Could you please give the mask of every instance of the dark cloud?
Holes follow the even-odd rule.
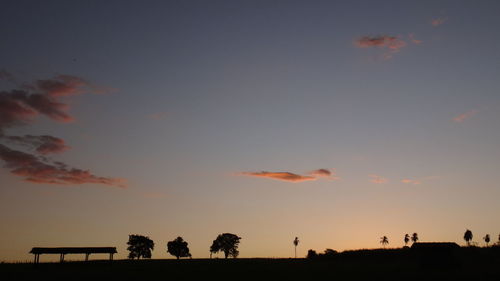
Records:
[[[383,35],[385,36],[364,36],[360,38],[355,41],[356,46],[361,47],[359,48],[377,47],[388,48],[394,51],[398,51],[400,49],[406,46],[406,42],[401,39],[397,37],[393,36],[389,36]]]
[[[12,74],[4,70],[0,70],[0,80],[7,80],[12,81],[14,78]]]

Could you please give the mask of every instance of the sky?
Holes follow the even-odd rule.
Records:
[[[117,258],[127,257],[126,244],[129,234],[147,235],[156,242],[152,258],[173,258],[166,251],[166,242],[182,235],[195,258],[208,258],[211,243],[219,233],[231,232],[241,236],[240,257],[293,257],[293,238],[299,237],[298,256],[306,256],[307,250],[379,248],[381,235],[389,237],[389,247],[402,247],[404,234],[418,232],[421,241],[453,241],[464,245],[463,234],[469,228],[479,246],[487,233],[496,241],[500,232],[498,175],[500,164],[500,38],[498,34],[500,1],[262,1],[23,1],[2,1],[0,15],[0,261],[29,261],[32,246],[117,246]],[[75,254],[68,259],[83,259]],[[58,257],[41,257],[47,261]]]

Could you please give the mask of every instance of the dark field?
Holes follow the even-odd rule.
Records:
[[[341,253],[329,258],[307,259],[236,259],[148,260],[129,260],[101,261],[54,263],[30,264],[0,264],[0,272],[2,280],[164,280],[336,280],[493,280],[500,280],[500,247],[486,249],[482,248],[462,248],[452,255],[430,254],[421,254],[409,249],[387,250],[364,250]]]

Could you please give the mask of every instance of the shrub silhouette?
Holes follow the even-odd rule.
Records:
[[[464,239],[466,242],[469,247],[471,244],[471,242],[473,237],[472,230],[471,232],[468,228],[464,234]]]
[[[306,257],[309,259],[317,258],[318,256],[317,252],[315,250],[309,249]]]
[[[178,259],[184,257],[191,257],[191,255],[189,251],[188,244],[186,241],[184,241],[182,237],[178,237],[175,239],[167,243],[167,252],[174,256]]]
[[[149,237],[140,235],[129,235],[129,240],[126,245],[129,245],[127,249],[130,253],[129,252],[128,258],[132,259],[137,258],[137,259],[144,258],[151,258],[151,252],[154,248],[154,244],[153,240],[149,239]]]
[[[224,233],[219,235],[218,236],[213,242],[213,243],[210,248],[210,252],[212,253],[216,253],[220,251],[224,253],[226,259],[230,256],[234,258],[238,258],[239,252],[237,249],[240,242],[241,237],[238,237],[237,235],[229,233]]]
[[[323,254],[326,257],[331,257],[336,255],[337,253],[338,255],[338,252],[332,249],[329,248],[325,249],[325,250]]]
[[[389,244],[389,241],[387,237],[388,236],[384,236],[380,238],[380,243],[383,245],[384,249],[386,245]]]
[[[418,242],[419,238],[417,233],[415,233],[417,232],[413,233],[411,239],[413,243],[414,243]]]
[[[490,235],[488,234],[486,234],[483,238],[486,244],[486,247],[488,247],[490,240]]]

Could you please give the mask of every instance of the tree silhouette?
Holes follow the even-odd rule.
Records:
[[[299,241],[298,237],[295,237],[295,239],[293,241],[294,246],[295,250],[295,258],[297,258],[297,254],[296,249],[299,243]]]
[[[490,235],[488,234],[486,234],[483,238],[486,244],[486,246],[487,248],[490,241]]]
[[[418,242],[419,238],[417,233],[416,232],[412,234],[411,239],[413,243],[414,243]]]
[[[129,252],[128,258],[132,259],[137,258],[137,259],[144,258],[151,258],[151,252],[154,248],[154,244],[153,240],[149,239],[149,237],[140,235],[129,235],[129,240],[126,245],[129,245],[127,249],[130,253]]]
[[[473,235],[472,233],[468,228],[464,234],[464,239],[466,242],[469,247],[470,245],[471,240],[472,242]]]
[[[389,241],[387,237],[388,236],[384,236],[380,238],[380,243],[383,245],[384,249],[386,245],[389,244]]]
[[[407,245],[410,240],[410,238],[409,234],[405,234],[404,239],[404,243],[406,247]]]
[[[182,257],[191,257],[188,246],[188,243],[184,241],[182,237],[178,237],[175,239],[167,243],[167,252],[174,256],[178,259]]]
[[[219,234],[217,238],[213,241],[213,243],[210,248],[210,252],[212,253],[216,253],[220,251],[224,252],[225,257],[227,260],[228,256],[235,258],[239,255],[239,251],[237,249],[240,242],[241,237],[238,237],[237,235],[229,233],[222,233],[224,234]]]

